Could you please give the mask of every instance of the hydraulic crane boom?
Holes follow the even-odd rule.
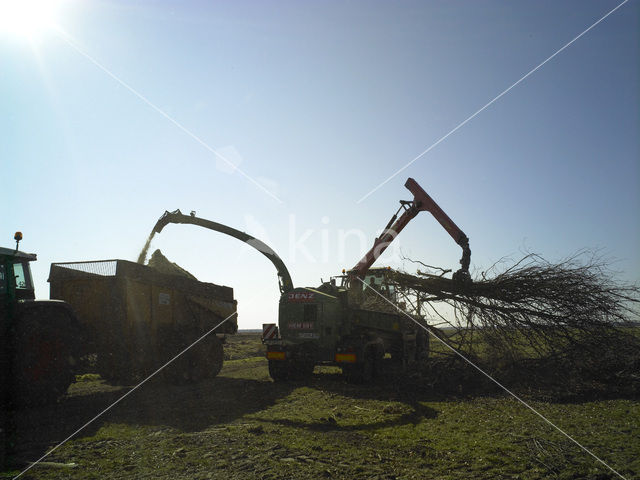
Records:
[[[170,223],[179,224],[191,224],[196,225],[216,231],[236,238],[246,243],[259,251],[273,263],[277,270],[279,281],[279,286],[281,293],[286,293],[293,289],[293,284],[289,272],[281,258],[267,245],[263,242],[245,233],[228,226],[208,220],[196,217],[194,213],[187,215],[182,214],[180,210],[176,210],[172,212],[166,211],[157,222],[153,229],[153,233],[160,233],[165,226]]]
[[[454,280],[470,280],[469,269],[471,252],[468,238],[464,233],[426,192],[420,186],[413,178],[408,178],[404,186],[414,195],[413,201],[400,201],[401,207],[391,219],[380,236],[375,241],[373,246],[358,263],[348,272],[351,278],[362,278],[377,259],[411,220],[421,211],[429,211],[464,251],[460,261],[461,267],[453,276]],[[404,210],[401,216],[396,218],[400,210]]]

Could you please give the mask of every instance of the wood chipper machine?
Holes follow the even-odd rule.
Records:
[[[373,264],[397,236],[418,213],[429,210],[462,249],[461,268],[452,275],[455,282],[469,282],[470,251],[468,238],[425,191],[410,177],[404,185],[415,197],[410,201],[400,201],[400,207],[366,254],[352,269],[315,288],[299,287],[284,293],[280,299],[278,325],[264,325],[263,340],[266,345],[271,377],[276,381],[309,376],[316,365],[338,365],[350,381],[365,382],[379,374],[386,356],[392,361],[405,367],[428,356],[429,336],[417,310],[408,314],[400,310],[404,294],[393,281],[393,271],[389,268],[371,268]]]

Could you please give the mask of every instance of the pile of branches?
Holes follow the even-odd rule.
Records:
[[[459,351],[493,369],[510,370],[517,366],[536,364],[560,375],[558,381],[562,382],[564,374],[579,375],[582,380],[622,375],[637,385],[640,368],[640,327],[638,309],[640,290],[638,286],[619,281],[607,262],[590,252],[581,252],[558,263],[552,263],[535,254],[530,254],[509,266],[502,261],[469,282],[457,282],[434,273],[434,267],[425,272],[419,271],[415,274],[396,272],[394,278],[400,291],[412,291],[428,317],[439,317],[444,327],[434,331]]]

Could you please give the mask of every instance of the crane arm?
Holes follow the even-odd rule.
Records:
[[[176,224],[191,224],[196,225],[225,234],[240,240],[246,243],[259,251],[271,261],[276,268],[279,279],[279,285],[281,293],[285,293],[293,289],[293,283],[289,272],[286,266],[280,257],[267,245],[263,242],[248,234],[222,224],[208,220],[196,217],[194,213],[187,215],[182,214],[180,210],[176,210],[172,212],[166,211],[157,222],[153,229],[153,233],[160,233],[166,225],[171,223]]]
[[[414,195],[414,202],[419,202],[420,210],[424,210],[429,211],[462,249],[463,253],[462,257],[460,261],[461,267],[458,271],[454,273],[454,279],[457,277],[461,279],[469,279],[469,271],[471,251],[469,244],[469,239],[466,235],[441,208],[420,186],[414,179],[409,178],[405,185]]]
[[[461,267],[454,275],[454,279],[470,279],[468,271],[470,263],[470,254],[469,239],[464,233],[439,206],[422,188],[413,178],[408,178],[404,186],[414,195],[413,201],[400,201],[401,205],[400,210],[404,210],[401,216],[397,219],[397,213],[393,216],[380,236],[375,241],[373,246],[358,263],[349,272],[350,276],[362,278],[377,259],[411,220],[421,211],[429,211],[463,250],[463,255],[460,261]]]

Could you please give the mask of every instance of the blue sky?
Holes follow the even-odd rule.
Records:
[[[48,297],[47,273],[51,262],[118,258],[135,260],[158,216],[176,208],[253,233],[273,247],[286,261],[296,285],[312,286],[354,265],[365,251],[358,238],[367,237],[367,247],[409,192],[402,187],[408,175],[416,179],[471,238],[472,269],[483,270],[505,255],[517,258],[527,249],[555,261],[584,248],[600,249],[626,281],[640,281],[640,162],[639,127],[640,3],[631,0],[361,203],[357,201],[620,3],[615,1],[269,2],[65,1],[58,11],[58,23],[77,47],[213,149],[238,163],[241,169],[282,201],[265,193],[117,81],[52,30],[30,40],[0,30],[0,158],[3,183],[2,246],[10,246],[15,229],[24,232],[23,250],[40,255],[33,267],[39,297]],[[278,293],[274,268],[263,256],[234,240],[193,226],[168,226],[152,245],[203,280],[235,287],[241,329],[276,321]],[[433,219],[425,212],[411,222],[379,264],[402,266],[401,253],[428,263],[456,269],[460,250]]]

